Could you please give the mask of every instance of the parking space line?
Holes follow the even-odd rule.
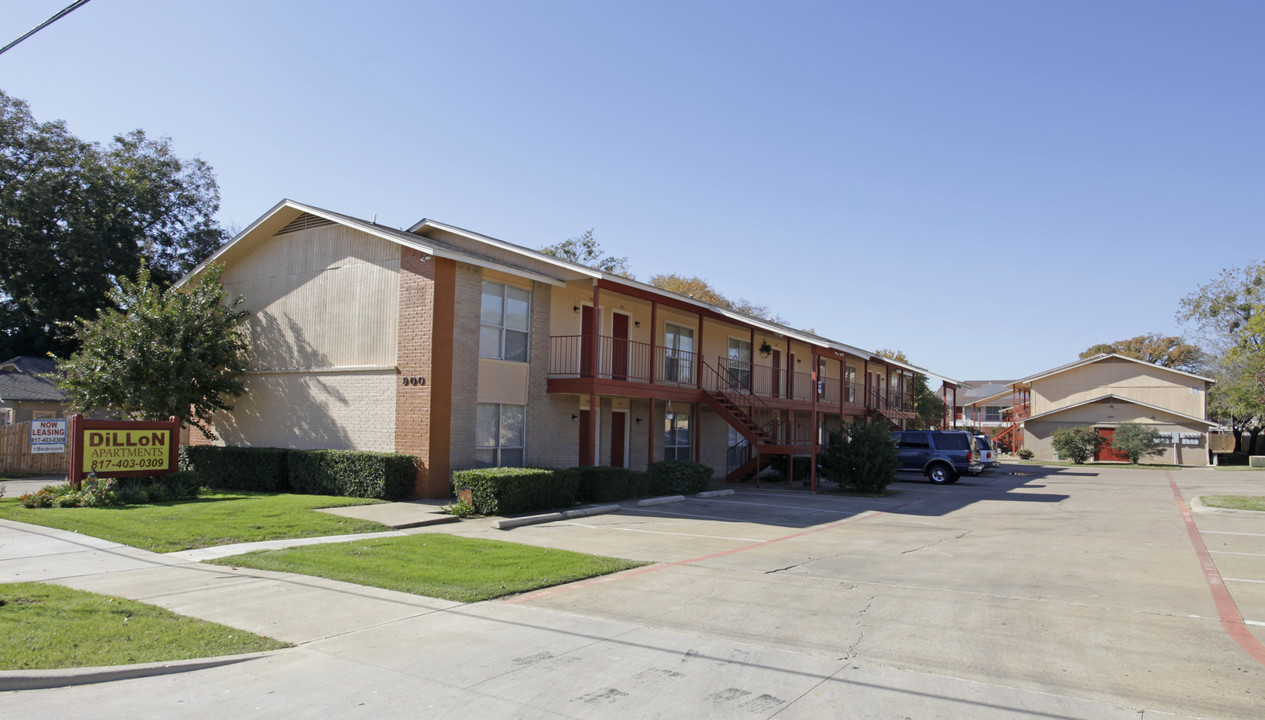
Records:
[[[762,543],[768,541],[758,539],[721,536],[649,530],[645,529],[620,527],[613,525],[597,525],[573,522],[563,522],[556,525],[572,525],[591,529],[614,530],[674,536],[703,538],[733,541]]]
[[[1247,553],[1243,552],[1223,551],[1208,551],[1212,554],[1218,554],[1239,555],[1248,556],[1265,557],[1265,553]]]
[[[675,512],[666,510],[658,509],[658,507],[643,508],[635,507],[623,507],[621,511],[628,511],[646,513],[656,515],[668,515],[691,518],[715,520],[725,522],[733,522],[742,520],[730,517],[705,515]]]
[[[1247,579],[1237,578],[1223,577],[1222,579],[1225,581],[1241,582],[1254,583],[1258,583],[1265,584],[1265,580],[1255,579]]]
[[[1265,666],[1265,646],[1248,630],[1233,598],[1226,588],[1224,582],[1203,541],[1200,532],[1178,487],[1173,480],[1169,471],[1165,470],[1165,475],[1169,482],[1192,545],[1203,571],[1224,629],[1247,653],[1261,664]]]
[[[726,500],[708,499],[707,502],[748,505],[753,505],[763,507],[770,507],[797,510],[808,512],[813,512],[837,514],[844,515],[855,514],[856,510],[832,510],[816,508],[796,506],[774,505],[766,503]]]
[[[1212,531],[1202,531],[1202,534],[1236,535],[1259,537],[1265,537],[1265,534],[1259,533],[1229,532],[1231,531]]]

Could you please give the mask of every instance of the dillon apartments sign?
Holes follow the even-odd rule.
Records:
[[[76,484],[93,472],[99,478],[144,476],[170,473],[178,470],[179,421],[173,416],[167,421],[102,421],[86,420],[80,415],[73,415],[70,422],[71,481]]]

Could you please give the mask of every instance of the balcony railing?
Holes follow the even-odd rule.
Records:
[[[653,381],[657,384],[677,386],[695,386],[697,382],[697,353],[652,345],[646,343],[600,335],[597,346],[596,378],[603,379],[647,383],[652,379],[651,368],[653,363]],[[591,377],[589,353],[593,351],[582,335],[551,336],[549,377]]]

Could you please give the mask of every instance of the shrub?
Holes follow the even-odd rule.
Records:
[[[481,468],[453,472],[454,493],[458,494],[465,489],[471,489],[472,503],[478,512],[485,515],[500,515],[565,508],[575,505],[581,475],[573,470],[528,468]]]
[[[195,471],[208,487],[251,491],[276,492],[288,490],[287,456],[293,451],[277,448],[224,446],[182,446],[181,451],[181,469]]]
[[[191,471],[179,471],[159,476],[124,478],[118,479],[115,490],[118,498],[118,504],[138,504],[168,502],[198,498],[202,488],[202,481],[198,474]]]
[[[49,485],[45,486],[35,493],[24,494],[19,497],[19,503],[25,507],[30,508],[46,508],[53,507],[55,499],[73,491],[69,483],[60,485]]]
[[[684,460],[671,460],[651,463],[646,471],[649,478],[650,494],[661,495],[691,495],[706,490],[714,473],[710,467],[702,464]]]
[[[841,489],[849,489],[859,492],[882,492],[894,479],[899,466],[899,461],[889,425],[885,422],[869,421],[845,425],[841,430],[831,433],[829,444],[821,456],[824,477],[839,483]]]
[[[1052,446],[1061,459],[1069,460],[1077,464],[1082,464],[1091,458],[1106,441],[1104,437],[1100,435],[1090,426],[1065,427],[1056,429],[1052,437]]]
[[[397,499],[411,496],[414,487],[416,464],[414,456],[403,454],[337,450],[293,450],[288,452],[285,462],[288,469],[288,483],[291,490],[298,493],[386,499]]]
[[[652,494],[652,479],[650,474],[645,471],[630,471],[628,476],[627,485],[627,498],[639,498],[648,496]]]
[[[1017,453],[1020,459],[1026,460],[1030,460],[1034,457],[1035,453],[1031,449],[1025,448],[1021,448]]]
[[[632,471],[625,468],[611,467],[577,467],[572,469],[579,474],[579,484],[577,492],[577,500],[585,503],[618,501],[629,497],[629,477]]]
[[[1136,464],[1144,457],[1149,457],[1163,454],[1166,449],[1158,432],[1154,427],[1135,422],[1122,422],[1116,428],[1110,444],[1113,449],[1128,456],[1131,463]]]

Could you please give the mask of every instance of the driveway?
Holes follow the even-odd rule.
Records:
[[[1016,467],[938,487],[904,475],[896,496],[873,500],[741,486],[730,496],[644,508],[628,502],[619,513],[499,531],[483,520],[419,530],[485,537],[648,560],[656,565],[499,601],[462,606],[422,605],[393,614],[364,613],[356,627],[346,626],[337,592],[321,599],[341,623],[334,632],[308,634],[298,648],[237,665],[157,678],[3,694],[0,714],[64,717],[211,716],[650,717],[1136,718],[1160,714],[1196,718],[1259,718],[1265,705],[1265,654],[1258,654],[1265,626],[1265,519],[1255,516],[1181,511],[1191,497],[1203,494],[1265,494],[1265,473]],[[251,630],[250,614],[224,594],[235,581],[225,575],[219,603],[194,602],[192,587],[153,588],[150,600]],[[258,604],[257,613],[321,615],[319,609]],[[89,587],[98,581],[86,576],[64,582]],[[165,578],[178,569],[141,570]]]

